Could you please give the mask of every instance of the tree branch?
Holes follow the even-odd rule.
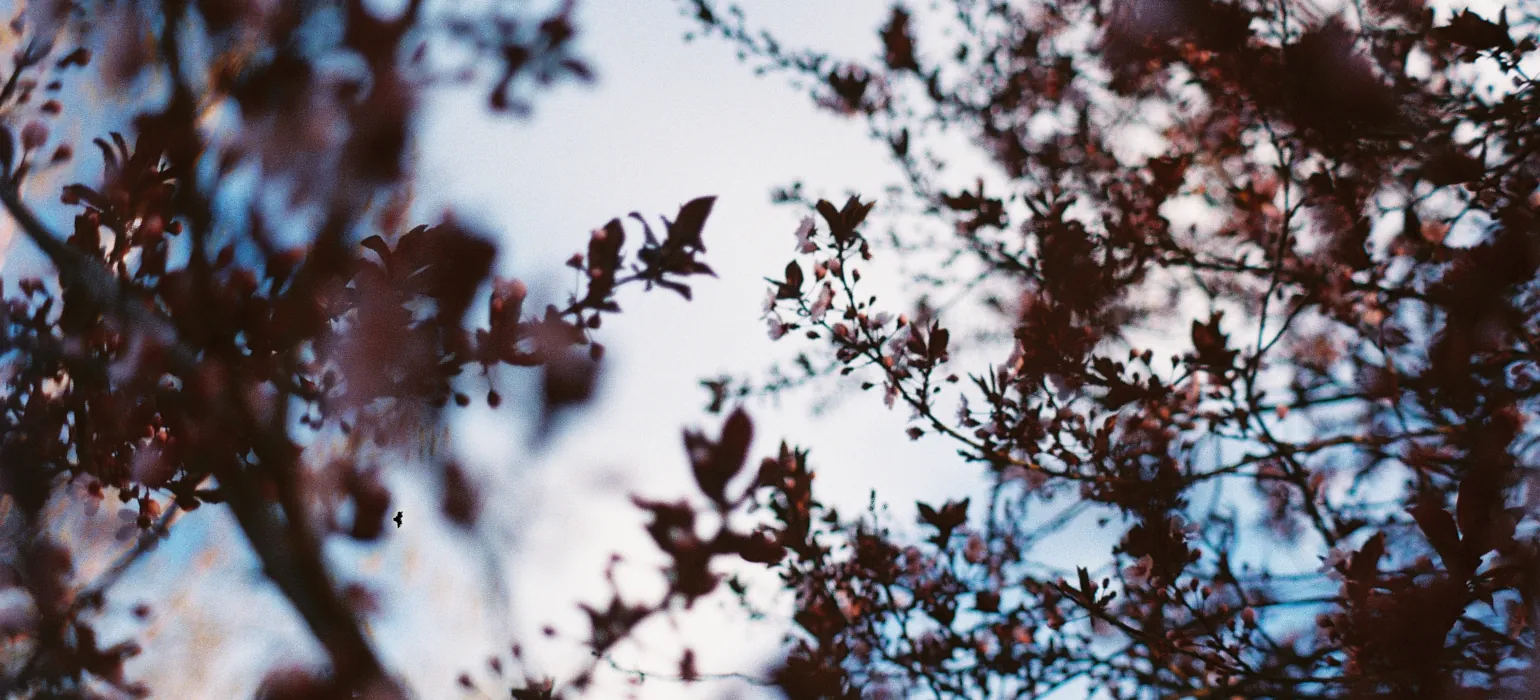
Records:
[[[371,680],[387,678],[384,668],[348,607],[332,585],[317,537],[309,526],[298,524],[306,515],[291,499],[285,497],[283,519],[262,497],[257,478],[234,459],[226,460],[203,454],[229,497],[230,508],[268,575],[297,610],[330,657],[339,684],[354,687]],[[182,341],[172,322],[129,295],[103,265],[63,243],[21,199],[17,181],[7,172],[0,176],[0,201],[26,236],[50,259],[58,271],[61,286],[84,291],[83,303],[116,316],[125,328],[149,336],[162,347],[169,370],[187,379],[196,376],[202,364],[201,353]],[[209,419],[218,429],[253,435],[253,449],[262,465],[277,474],[292,473],[296,451],[286,435],[268,426],[255,425],[224,391],[206,399]]]

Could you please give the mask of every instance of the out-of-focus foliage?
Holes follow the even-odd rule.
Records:
[[[387,531],[392,499],[379,467],[410,452],[409,436],[438,432],[442,407],[469,404],[478,385],[493,408],[503,402],[489,371],[502,364],[542,372],[539,394],[518,400],[545,416],[588,398],[604,349],[594,336],[623,286],[660,286],[690,297],[689,276],[713,273],[699,258],[713,197],[687,202],[657,236],[640,215],[645,240],[628,246],[620,219],[600,226],[572,263],[586,274],[566,305],[526,310],[527,287],[517,280],[491,279],[495,240],[451,217],[409,228],[412,122],[424,87],[448,81],[488,90],[490,109],[523,114],[534,89],[591,74],[572,49],[571,3],[541,13],[508,4],[475,11],[405,2],[390,15],[366,2],[31,2],[0,31],[9,58],[0,92],[0,195],[6,214],[52,266],[45,277],[22,279],[4,299],[0,391],[0,513],[7,515],[0,587],[6,594],[0,694],[9,697],[119,697],[150,692],[123,673],[123,660],[139,652],[133,640],[102,648],[92,627],[112,585],[173,526],[174,512],[228,507],[267,575],[303,620],[330,662],[317,669],[277,668],[263,682],[264,697],[392,697],[451,689],[407,689],[381,661],[365,628],[374,592],[341,583],[322,551],[330,538],[376,541]],[[138,518],[118,539],[136,542],[101,578],[84,579],[47,509],[49,501],[111,498],[137,506]],[[102,89],[130,111],[127,132],[101,133],[84,146],[60,141],[53,135],[101,128],[71,117],[88,109],[55,99],[83,81]],[[443,518],[469,528],[481,512],[477,487],[450,458],[430,462],[444,488]],[[83,151],[101,157],[102,171],[60,189],[28,187],[45,171],[62,171]],[[467,328],[479,292],[490,285],[486,327]],[[58,222],[37,203],[55,196],[69,217]]]

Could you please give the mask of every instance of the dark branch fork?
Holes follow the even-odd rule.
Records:
[[[385,677],[384,667],[330,579],[317,538],[307,523],[305,513],[289,501],[277,509],[260,497],[259,474],[223,459],[213,459],[211,472],[220,480],[241,529],[261,561],[265,572],[294,606],[327,651],[339,680],[350,685],[355,681]],[[16,182],[7,172],[0,181],[0,200],[25,235],[54,263],[62,286],[84,289],[86,303],[118,318],[125,332],[139,334],[162,347],[169,371],[186,379],[198,374],[202,353],[183,342],[172,323],[126,292],[112,274],[100,264],[62,242],[22,200]],[[280,426],[254,425],[244,407],[239,406],[222,391],[206,398],[211,424],[256,435],[255,450],[261,467],[272,474],[294,474],[296,450]]]

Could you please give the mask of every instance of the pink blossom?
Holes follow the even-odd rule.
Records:
[[[804,217],[795,233],[797,241],[797,252],[802,253],[810,253],[815,252],[818,248],[817,244],[811,241],[811,237],[815,231],[813,217]]]
[[[46,124],[38,120],[32,120],[25,125],[21,131],[20,138],[21,144],[24,150],[31,151],[43,145],[48,140],[49,129]]]
[[[1323,564],[1317,571],[1325,574],[1331,579],[1340,581],[1343,577],[1341,572],[1342,568],[1347,566],[1353,556],[1353,552],[1345,548],[1339,547],[1329,551],[1327,556],[1322,558]]]
[[[825,315],[831,307],[834,299],[834,290],[830,284],[825,283],[819,295],[809,310],[809,318],[815,323],[822,322]]]
[[[977,533],[971,533],[968,537],[964,551],[964,555],[967,561],[974,564],[982,563],[987,557],[988,553],[988,548],[983,538]]]
[[[134,452],[130,466],[130,473],[136,481],[152,486],[158,486],[164,483],[172,476],[175,465],[166,458],[162,444],[158,441],[152,440]]]
[[[1024,358],[1025,348],[1021,341],[1017,340],[1014,344],[1011,353],[1004,364],[997,369],[998,380],[1003,383],[1015,378],[1021,370],[1024,364]]]
[[[1142,585],[1148,582],[1153,570],[1153,560],[1149,555],[1145,555],[1131,565],[1124,568],[1123,572],[1129,583],[1136,585]]]
[[[30,595],[20,588],[7,588],[0,595],[0,636],[8,636],[30,631],[36,623],[37,613],[36,606]]]

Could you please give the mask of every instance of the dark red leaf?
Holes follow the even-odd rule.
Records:
[[[1496,475],[1490,465],[1480,464],[1474,466],[1461,482],[1457,500],[1456,513],[1466,555],[1474,564],[1496,544],[1493,540],[1495,519],[1501,506],[1502,494]]]
[[[1378,532],[1367,540],[1362,548],[1352,556],[1346,575],[1350,585],[1349,590],[1356,599],[1361,599],[1378,580],[1378,562],[1386,553],[1385,546],[1386,538],[1384,532]]]
[[[444,515],[451,522],[462,527],[470,527],[474,525],[480,510],[480,498],[463,469],[456,462],[450,462],[444,465],[442,476],[442,486],[443,490],[441,508]]]
[[[1448,569],[1458,574],[1465,568],[1464,557],[1460,548],[1460,537],[1453,517],[1436,501],[1436,497],[1423,497],[1410,509],[1410,513]]]
[[[938,546],[944,547],[950,539],[953,531],[967,521],[967,510],[971,499],[967,498],[960,501],[948,501],[938,510],[922,502],[916,504],[921,523],[936,528],[937,534],[930,540]]]
[[[1499,23],[1494,23],[1479,16],[1469,10],[1462,10],[1451,18],[1450,24],[1435,30],[1436,35],[1445,40],[1477,50],[1497,49],[1505,51],[1513,51],[1515,46],[1508,29],[1506,17],[1506,7],[1501,11]]]
[[[672,245],[704,252],[705,250],[701,236],[706,220],[712,210],[716,197],[706,196],[689,201],[681,207],[675,220],[671,222],[665,221],[667,225],[667,242]]]
[[[887,24],[880,33],[885,49],[885,62],[889,68],[899,71],[905,70],[919,72],[914,51],[914,41],[910,31],[910,15],[902,6],[894,6]]]
[[[804,274],[797,261],[790,261],[785,268],[785,281],[778,283],[776,295],[776,299],[799,299],[804,281]]]
[[[697,483],[705,494],[719,505],[726,505],[725,490],[728,482],[742,470],[746,462],[749,445],[753,434],[752,422],[744,411],[739,407],[725,421],[720,440],[713,443],[698,432],[688,431],[684,434],[686,447]]]

